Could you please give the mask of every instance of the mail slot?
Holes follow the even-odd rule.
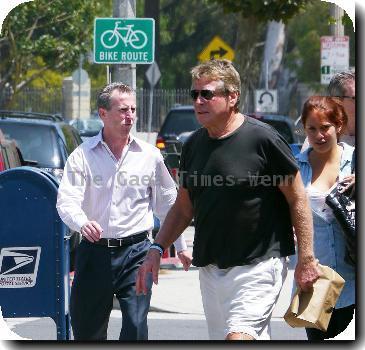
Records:
[[[70,289],[69,284],[69,241],[66,235],[67,229],[59,217],[56,208],[56,204],[58,184],[53,176],[39,169],[28,167],[9,169],[0,174],[0,301],[3,317],[7,318],[24,317],[50,317],[55,321],[57,330],[57,340],[68,340],[70,335],[69,302]]]

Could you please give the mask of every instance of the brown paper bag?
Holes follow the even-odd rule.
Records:
[[[284,320],[292,327],[297,327],[316,328],[326,332],[334,307],[345,283],[344,279],[335,271],[329,267],[318,264],[322,273],[319,279],[314,284],[312,289],[308,292],[304,292],[298,288],[287,311],[284,316]]]

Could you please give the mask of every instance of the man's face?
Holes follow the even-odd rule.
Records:
[[[351,129],[355,127],[355,98],[354,100],[355,94],[355,82],[350,82],[346,87],[344,92],[343,103],[345,111],[348,117],[348,128],[350,132],[352,130]]]
[[[111,97],[111,104],[110,111],[102,108],[99,109],[99,113],[102,120],[103,120],[105,129],[113,130],[114,133],[117,132],[123,135],[128,134],[136,118],[136,97],[134,94],[124,93],[117,90],[113,90]]]
[[[222,125],[225,121],[231,109],[234,104],[229,94],[224,90],[222,82],[203,78],[193,82],[192,90],[195,90],[196,95],[196,99],[193,99],[193,103],[196,116],[200,124],[207,128]]]

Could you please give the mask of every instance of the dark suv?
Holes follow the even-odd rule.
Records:
[[[40,168],[54,175],[58,181],[61,179],[66,160],[69,155],[82,141],[77,130],[64,121],[62,117],[58,115],[28,112],[10,111],[0,110],[0,128],[6,139],[15,140],[19,148],[23,158],[22,164]],[[71,258],[70,265],[73,266],[74,255],[73,252],[80,241],[80,234],[75,232],[71,235],[70,244]]]

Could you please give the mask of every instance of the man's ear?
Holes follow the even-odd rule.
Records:
[[[103,108],[99,108],[98,111],[98,113],[101,119],[105,118],[105,115],[107,110]]]
[[[236,91],[232,92],[229,92],[228,96],[229,100],[229,103],[231,107],[234,107],[236,104],[239,98],[239,93]]]

